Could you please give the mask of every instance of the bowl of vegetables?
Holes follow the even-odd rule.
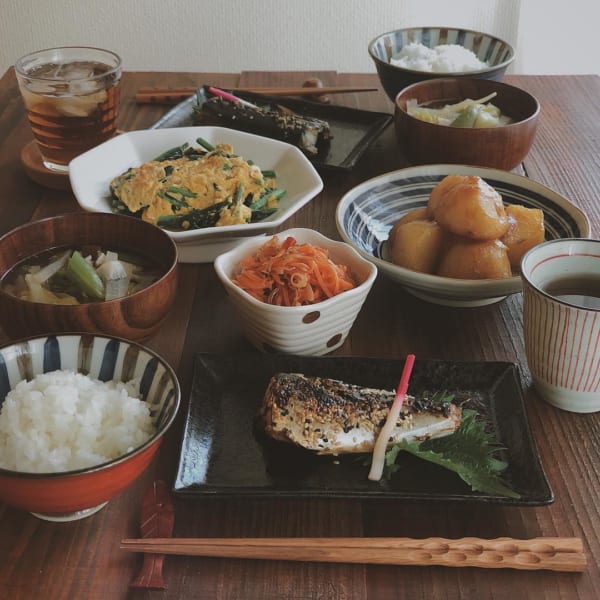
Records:
[[[117,136],[74,159],[69,165],[69,175],[73,191],[81,207],[86,211],[114,213],[131,216],[161,228],[178,245],[180,262],[212,262],[217,255],[234,247],[246,238],[275,231],[290,217],[320,192],[323,186],[322,180],[306,156],[296,147],[281,141],[223,127],[197,126],[134,131]]]
[[[214,264],[215,270],[228,295],[245,336],[256,348],[264,352],[304,355],[325,355],[343,344],[376,278],[377,267],[362,257],[348,244],[330,239],[312,229],[296,228],[280,232],[270,237],[258,236],[217,257]]]
[[[395,129],[398,142],[406,158],[413,164],[453,163],[489,167],[506,170],[511,170],[518,166],[527,155],[534,141],[540,113],[540,105],[537,99],[526,91],[502,82],[473,78],[444,78],[420,82],[407,87],[398,94],[395,101]]]
[[[175,297],[177,282],[177,248],[172,239],[161,229],[136,218],[103,213],[69,213],[32,222],[14,229],[0,238],[0,322],[5,333],[14,340],[27,336],[73,331],[114,335],[133,340],[141,340],[151,337],[162,325]]]

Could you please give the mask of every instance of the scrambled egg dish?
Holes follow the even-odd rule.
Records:
[[[197,140],[203,147],[190,147],[186,144],[168,151],[151,161],[129,170],[112,180],[110,190],[113,197],[113,211],[138,216],[144,220],[165,228],[183,230],[207,227],[243,224],[262,219],[276,211],[279,200],[286,191],[276,188],[276,174],[272,171],[262,171],[260,167],[234,154],[232,145],[220,144],[214,147],[203,140]]]

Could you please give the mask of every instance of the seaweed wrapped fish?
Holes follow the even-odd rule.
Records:
[[[213,94],[204,86],[197,95],[198,103],[193,110],[193,120],[195,124],[214,123],[287,142],[298,147],[310,157],[327,154],[332,136],[329,124],[323,120],[297,114],[281,104],[269,103],[254,98],[252,103],[244,101],[234,101],[220,95]]]
[[[385,421],[395,395],[394,391],[366,388],[329,378],[313,377],[292,373],[279,373],[271,378],[265,393],[259,416],[265,432],[275,439],[289,442],[321,454],[359,453],[372,451],[378,434]],[[407,396],[389,443],[394,444],[404,439],[421,440],[449,435],[459,427],[461,419],[461,408],[451,403],[429,398],[418,398]]]

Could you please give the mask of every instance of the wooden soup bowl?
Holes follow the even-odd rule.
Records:
[[[497,81],[472,78],[446,78],[428,80],[408,86],[397,95],[395,103],[395,129],[398,142],[406,158],[413,164],[459,164],[489,167],[509,171],[520,165],[532,146],[537,128],[540,106],[536,98],[522,89]],[[493,128],[462,128],[429,123],[408,115],[406,111],[407,102],[414,98],[420,105],[439,106],[456,103],[468,98],[473,99],[482,98],[493,92],[498,93],[490,102],[499,108],[501,112],[514,120],[511,124]]]
[[[14,229],[0,238],[0,280],[19,262],[53,248],[77,248],[87,244],[98,244],[103,250],[130,251],[157,261],[163,273],[159,280],[141,291],[115,300],[95,302],[78,305],[58,305],[32,302],[20,299],[0,289],[0,322],[7,335],[12,339],[36,335],[71,331],[112,335],[134,340],[148,339],[160,328],[175,298],[177,282],[177,247],[165,231],[138,218],[106,213],[78,213],[61,215],[32,222]]]

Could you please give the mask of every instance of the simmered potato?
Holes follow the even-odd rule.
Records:
[[[507,247],[508,256],[512,267],[515,268],[519,267],[522,256],[532,247],[543,242],[545,238],[544,231],[545,233],[543,211],[539,209],[528,208],[520,205],[507,205],[506,210],[509,222],[509,226],[508,230],[501,240]]]
[[[482,241],[475,241],[457,237],[450,241],[445,251],[437,271],[438,275],[455,278],[468,279],[491,279],[506,278],[512,275],[506,247],[500,240]]]
[[[388,238],[392,261],[399,266],[420,272],[436,274],[446,277],[465,279],[494,279],[511,277],[525,252],[544,240],[544,218],[542,210],[516,205],[504,206],[501,195],[479,176],[448,175],[433,188],[427,206],[409,211],[393,225]]]
[[[427,206],[411,210],[401,217],[394,225],[390,231],[388,237],[388,242],[393,245],[397,229],[399,227],[403,224],[416,220],[427,220]]]
[[[478,176],[449,175],[436,185],[431,193],[428,205],[428,216],[438,222],[441,227],[452,233],[475,240],[491,240],[500,238],[508,231],[509,223],[500,194]]]
[[[413,270],[426,273],[433,273],[438,265],[445,234],[436,222],[425,220],[414,220],[397,225],[391,248],[392,261],[398,265]]]
[[[417,220],[429,220],[427,215],[428,211],[427,205],[422,207],[416,208],[411,210],[404,215],[398,220],[397,225]]]

